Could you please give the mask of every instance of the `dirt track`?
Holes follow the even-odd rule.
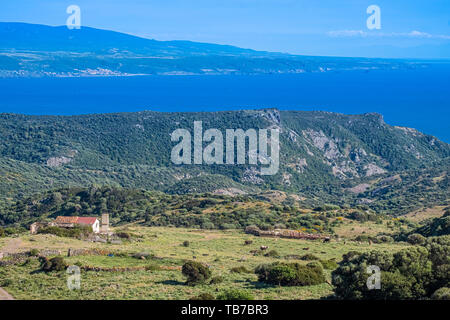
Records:
[[[0,287],[0,300],[14,300],[14,299],[10,294]]]

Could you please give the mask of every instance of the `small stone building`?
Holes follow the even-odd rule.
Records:
[[[72,228],[76,225],[80,225],[87,226],[91,227],[94,233],[100,233],[100,221],[95,217],[88,217],[66,216],[58,216],[54,221],[50,222],[36,222],[30,225],[30,234],[36,234],[39,229],[51,226],[55,226],[63,228]]]
[[[89,226],[91,227],[93,232],[95,233],[99,233],[100,231],[100,224],[99,220],[95,217],[88,217],[58,216],[55,220],[55,225],[59,227],[67,228],[71,228],[77,225]]]

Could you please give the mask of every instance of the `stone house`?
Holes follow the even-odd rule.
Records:
[[[95,217],[88,217],[66,216],[58,216],[54,221],[50,222],[36,222],[30,225],[30,234],[36,234],[39,229],[51,226],[55,226],[63,228],[72,228],[76,225],[80,225],[87,226],[91,227],[94,233],[100,233],[100,221]]]
[[[95,217],[88,217],[58,216],[55,220],[55,225],[59,227],[68,228],[74,227],[76,225],[90,226],[91,227],[93,232],[95,233],[99,233],[100,231],[100,224],[99,220]]]

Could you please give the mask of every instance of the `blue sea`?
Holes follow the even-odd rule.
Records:
[[[413,127],[425,133],[434,135],[446,142],[450,142],[450,64],[436,64],[424,69],[332,72],[283,75],[275,75],[169,76],[104,77],[88,78],[46,78],[0,79],[0,113],[46,114],[63,115],[98,113],[125,112],[148,110],[167,112],[184,111],[207,111],[249,109],[275,107],[284,110],[320,110],[351,114],[374,112],[383,114],[386,122],[393,125]]]

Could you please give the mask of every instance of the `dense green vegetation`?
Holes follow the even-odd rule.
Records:
[[[447,211],[441,218],[435,218],[430,221],[429,221],[422,226],[420,227],[416,230],[413,232],[417,232],[417,233],[427,237],[433,236],[450,235],[450,212],[448,208]]]
[[[350,252],[344,256],[337,269],[333,273],[332,279],[336,296],[343,299],[418,299],[431,298],[435,293],[440,296],[439,292],[450,286],[450,237],[444,236],[429,239],[422,245],[418,245],[395,253],[391,253],[375,251],[367,253]],[[366,268],[370,266],[376,266],[380,268],[381,274],[381,289],[369,289],[367,285],[368,274]]]
[[[118,246],[110,242],[96,243],[70,238],[61,238],[42,234],[30,235],[29,233],[0,238],[0,243],[21,242],[21,255],[3,258],[0,263],[0,285],[18,299],[240,299],[343,299],[448,299],[450,251],[449,236],[430,237],[420,244],[411,245],[405,242],[375,243],[333,240],[329,242],[259,237],[246,234],[241,230],[203,230],[184,228],[154,227],[143,227],[138,224],[129,224],[113,230],[118,233],[126,232],[134,237]],[[81,290],[68,290],[65,267],[75,265],[81,268]],[[371,263],[381,268],[381,289],[368,291],[366,285],[369,275],[365,270]],[[262,245],[267,246],[278,253],[276,257],[252,253],[259,250]],[[76,248],[91,249],[86,254],[66,256],[65,251]],[[55,250],[48,254],[48,248],[56,249],[61,255],[55,256]],[[186,241],[190,242],[188,247],[181,245]],[[356,223],[347,218],[346,223]]]
[[[80,239],[85,238],[91,234],[92,232],[92,228],[84,226],[78,226],[78,225],[71,228],[62,228],[54,226],[50,226],[42,228],[38,230],[38,233],[43,234],[52,234],[61,237],[67,237],[76,238]]]
[[[377,114],[345,115],[322,112],[279,111],[274,109],[261,110],[206,113],[167,113],[149,112],[72,116],[33,116],[6,114],[0,114],[0,211],[3,216],[23,212],[25,220],[31,216],[24,203],[31,195],[65,187],[106,186],[149,190],[181,195],[188,193],[213,193],[219,190],[236,190],[240,193],[256,193],[271,189],[282,190],[301,199],[301,206],[309,208],[326,204],[355,207],[359,205],[377,214],[400,215],[419,208],[448,204],[449,179],[448,175],[450,148],[448,144],[413,130],[388,126]],[[280,127],[280,171],[274,176],[249,175],[250,165],[173,165],[170,160],[170,151],[174,144],[170,140],[170,133],[177,128],[192,129],[194,121],[203,121],[203,129],[217,128],[223,131],[228,128],[266,128],[270,126]],[[135,213],[122,212],[125,221],[130,221]],[[375,218],[365,215],[353,218],[360,221]],[[1,219],[6,223],[18,222],[16,218]],[[61,210],[60,214],[70,214],[69,208]],[[91,208],[92,212],[98,212],[98,208]],[[291,198],[291,203],[300,202]],[[120,209],[113,206],[110,210]]]
[[[326,281],[321,264],[312,262],[306,265],[302,265],[298,263],[282,263],[276,262],[269,265],[261,265],[256,268],[255,272],[258,276],[259,281],[274,285],[285,286],[306,286],[317,285]]]
[[[186,285],[191,285],[191,286],[205,283],[211,276],[211,272],[208,268],[208,267],[201,263],[194,261],[188,261],[183,265],[182,270],[183,275],[187,277]]]
[[[307,213],[301,212],[299,206],[288,202],[283,205],[274,204],[267,200],[263,201],[256,196],[244,195],[234,197],[221,195],[203,194],[170,195],[159,192],[106,187],[93,187],[89,188],[74,188],[60,189],[36,195],[17,201],[0,212],[0,225],[8,225],[27,226],[32,222],[52,219],[59,215],[68,216],[98,216],[102,213],[106,212],[110,213],[111,223],[116,224],[139,221],[142,225],[153,226],[161,226],[194,227],[205,229],[227,229],[244,228],[250,225],[255,225],[265,230],[277,227],[297,229],[303,228],[315,232],[331,232],[332,230],[328,217],[333,217],[337,213],[315,212]],[[58,228],[46,228],[42,232],[58,231]]]

